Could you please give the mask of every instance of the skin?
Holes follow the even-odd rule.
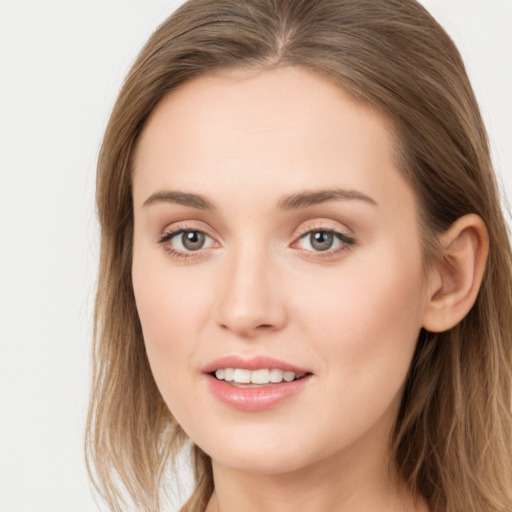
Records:
[[[395,164],[393,136],[388,121],[376,112],[355,102],[341,88],[305,69],[292,67],[256,72],[239,71],[198,78],[170,94],[156,107],[144,128],[135,155],[133,185],[135,228],[134,232],[133,285],[148,356],[156,383],[170,410],[193,441],[212,457],[216,490],[207,511],[381,511],[426,510],[425,504],[401,489],[390,470],[388,442],[398,410],[403,386],[421,327],[436,317],[431,305],[434,294],[441,311],[443,276],[428,280],[423,266],[416,199]],[[258,412],[241,412],[220,402],[209,390],[201,368],[219,357],[236,354],[246,356],[267,355],[307,369],[313,374],[303,391],[270,409]],[[356,191],[371,199],[336,199],[284,211],[278,205],[286,195],[329,189]],[[328,251],[314,250],[307,231],[337,230],[356,241],[351,245],[338,240]],[[159,240],[173,229],[201,230],[207,234],[204,247],[186,252],[179,235],[163,244]],[[155,198],[154,194],[172,190],[206,197],[214,209],[204,209]]]

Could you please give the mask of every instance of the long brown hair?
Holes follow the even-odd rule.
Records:
[[[435,264],[437,236],[463,215],[474,212],[483,218],[489,232],[490,254],[476,304],[460,324],[446,332],[436,334],[421,331],[391,443],[393,465],[410,490],[424,496],[432,512],[502,512],[512,510],[511,347],[512,270],[510,245],[490,157],[486,132],[461,58],[451,39],[423,7],[413,0],[191,0],[178,9],[151,37],[130,70],[111,115],[100,154],[97,179],[97,204],[101,233],[101,254],[96,304],[93,385],[87,425],[86,452],[90,474],[113,512],[123,507],[123,487],[139,510],[156,512],[160,509],[160,490],[166,469],[188,439],[160,397],[149,367],[132,290],[131,273],[133,222],[131,165],[134,148],[146,120],[160,100],[178,86],[210,71],[238,67],[270,68],[293,65],[308,68],[332,80],[356,99],[386,114],[395,129],[400,168],[415,191],[421,213],[424,253],[426,264]],[[210,458],[195,446],[193,459],[197,487],[182,511],[203,511],[214,489]]]

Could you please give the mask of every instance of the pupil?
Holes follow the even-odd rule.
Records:
[[[311,246],[315,249],[319,251],[324,251],[330,249],[333,244],[334,238],[333,234],[331,233],[319,231],[320,232],[315,232],[310,235],[310,240]]]
[[[182,236],[182,242],[184,247],[189,250],[196,250],[201,249],[203,245],[205,240],[205,235],[202,233],[194,231],[190,231],[188,232],[184,232]]]

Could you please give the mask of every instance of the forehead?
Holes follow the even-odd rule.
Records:
[[[136,205],[159,189],[171,188],[208,194],[217,192],[231,197],[259,193],[267,197],[301,189],[339,187],[359,190],[387,201],[385,192],[389,190],[402,191],[411,196],[411,192],[397,169],[394,156],[395,143],[391,123],[380,113],[353,100],[344,90],[324,77],[298,66],[259,71],[238,70],[203,76],[187,83],[171,93],[157,105],[147,122],[139,139],[134,160],[134,197]]]

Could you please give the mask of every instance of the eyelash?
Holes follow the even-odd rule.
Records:
[[[316,258],[331,258],[343,252],[348,251],[357,245],[357,241],[353,237],[332,228],[318,227],[311,227],[306,230],[300,232],[293,244],[294,245],[313,233],[321,233],[328,234],[333,236],[343,244],[334,250],[330,249],[323,251],[306,250],[306,252],[314,253]],[[159,237],[158,242],[163,246],[165,251],[173,257],[184,260],[191,258],[197,257],[201,249],[187,252],[175,249],[168,244],[173,238],[184,233],[198,233],[212,239],[205,231],[196,228],[188,227],[177,227],[179,228],[169,230]]]
[[[209,238],[212,238],[205,231],[195,228],[180,227],[173,230],[172,229],[166,232],[159,238],[158,242],[163,246],[165,251],[172,256],[178,259],[182,259],[184,260],[195,257],[197,255],[195,253],[200,251],[194,251],[186,252],[172,248],[168,243],[171,239],[181,234],[190,232],[195,233],[199,233],[204,235]]]
[[[336,239],[341,242],[341,246],[334,249],[329,249],[322,251],[307,250],[306,252],[314,254],[314,258],[332,258],[344,252],[346,252],[354,248],[358,244],[355,238],[347,234],[332,228],[318,226],[316,227],[309,227],[301,232],[293,245],[297,244],[302,240],[314,233],[322,233],[332,235]]]

